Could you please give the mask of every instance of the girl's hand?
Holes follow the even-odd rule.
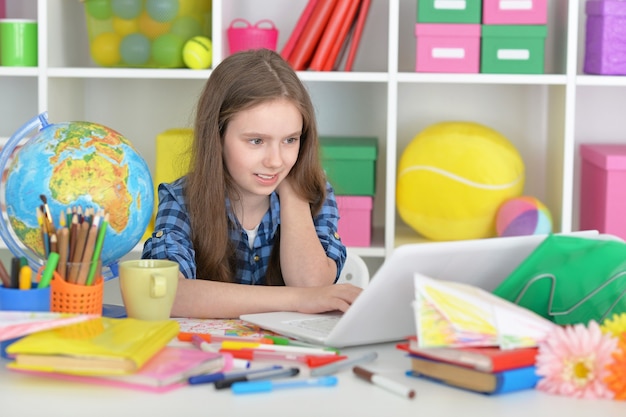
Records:
[[[316,287],[299,288],[300,292],[300,296],[298,302],[297,311],[303,313],[320,313],[332,311],[340,311],[345,312],[350,306],[362,291],[362,288],[349,284],[337,284],[328,286]]]

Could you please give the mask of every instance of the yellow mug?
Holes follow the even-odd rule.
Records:
[[[179,265],[175,262],[167,260],[149,259],[123,261],[119,263],[119,281],[122,298],[128,317],[143,320],[165,320],[170,318],[171,312],[177,289],[179,270]]]

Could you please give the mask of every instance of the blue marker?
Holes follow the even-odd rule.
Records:
[[[253,369],[249,369],[241,371],[221,372],[214,373],[210,374],[206,374],[194,376],[188,378],[188,383],[192,385],[198,384],[211,383],[227,379],[245,377],[251,374],[273,370],[282,369],[282,366],[278,365],[273,365],[275,366]]]
[[[316,387],[331,387],[337,385],[338,378],[334,376],[327,376],[325,377],[295,380],[279,381],[263,380],[259,381],[239,382],[234,383],[231,387],[232,392],[236,394],[244,394],[270,392],[279,389]]]

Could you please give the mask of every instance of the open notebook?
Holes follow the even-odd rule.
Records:
[[[419,272],[433,278],[467,283],[491,291],[515,269],[535,248],[544,239],[545,235],[526,236],[443,242],[409,244],[396,248],[374,275],[368,285],[346,313],[307,314],[291,312],[275,312],[241,315],[241,319],[282,335],[317,344],[338,348],[402,340],[417,333],[412,304],[414,298],[414,272]],[[597,231],[572,232],[576,236],[600,237]]]

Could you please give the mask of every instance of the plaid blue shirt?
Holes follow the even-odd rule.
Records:
[[[159,205],[153,234],[144,244],[142,259],[169,259],[178,263],[183,276],[193,279],[204,274],[196,270],[195,253],[191,239],[191,228],[183,192],[184,191],[184,177],[171,183],[160,184],[158,190]],[[270,195],[270,207],[259,225],[257,234],[251,249],[248,240],[248,236],[229,209],[229,218],[231,223],[238,226],[230,230],[230,239],[235,243],[239,267],[237,271],[236,282],[243,284],[264,285],[266,271],[280,220],[280,205],[278,196],[275,192]],[[320,211],[314,219],[315,228],[320,241],[328,257],[336,261],[338,278],[346,258],[346,250],[337,232],[337,225],[339,214],[332,186],[328,182],[326,199]],[[226,205],[231,206],[228,199]]]

